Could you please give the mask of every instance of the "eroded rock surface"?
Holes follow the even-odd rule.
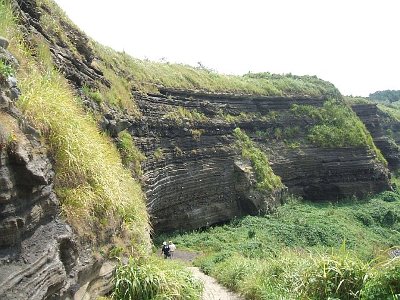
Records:
[[[400,168],[400,147],[398,146],[400,143],[400,122],[378,108],[376,104],[357,104],[352,106],[352,108],[367,127],[373,138],[375,144],[380,150],[388,162],[388,165],[391,170],[395,170]]]
[[[166,231],[185,228],[190,229],[227,221],[237,216],[271,210],[281,203],[282,191],[274,191],[260,197],[259,193],[255,193],[254,180],[245,169],[252,166],[247,162],[237,163],[240,155],[234,144],[233,129],[239,127],[246,131],[259,148],[268,153],[272,168],[290,192],[312,200],[338,200],[355,195],[360,196],[381,191],[389,188],[388,170],[376,160],[376,155],[369,149],[361,147],[323,148],[311,144],[305,137],[307,128],[313,121],[308,118],[295,116],[291,111],[293,104],[321,107],[326,99],[320,98],[308,98],[260,97],[210,94],[165,90],[163,95],[152,95],[134,94],[144,117],[128,128],[147,158],[143,165],[145,188],[155,230]],[[174,119],[171,114],[182,108],[204,114],[208,120]],[[287,127],[298,128],[289,141],[280,137],[274,136],[274,132],[283,132]],[[229,122],[220,115],[229,115],[239,117]],[[248,118],[239,118],[241,113],[247,114]],[[293,142],[294,147],[288,142]]]
[[[112,287],[111,279],[115,264],[105,261],[102,257],[94,258],[92,248],[80,243],[78,238],[64,221],[60,219],[60,205],[53,188],[53,182],[54,172],[45,147],[41,144],[39,134],[22,116],[14,104],[14,98],[9,98],[12,93],[12,88],[16,88],[16,80],[10,77],[0,82],[0,96],[2,104],[0,108],[0,299],[73,299],[92,299],[109,291]],[[6,59],[12,54],[7,53]]]

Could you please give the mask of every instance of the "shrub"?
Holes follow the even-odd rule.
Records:
[[[202,291],[202,284],[193,278],[189,271],[186,270],[184,266],[172,261],[167,261],[157,258],[150,258],[142,261],[132,259],[125,265],[120,264],[117,268],[114,280],[114,290],[112,295],[113,299],[123,300],[126,299],[133,300],[131,299],[152,300],[156,299],[185,300],[193,300],[200,299]]]
[[[400,195],[398,193],[390,191],[386,191],[382,193],[381,192],[380,197],[381,199],[386,202],[392,202],[399,201],[400,199]]]
[[[7,65],[6,63],[1,60],[0,61],[0,83],[6,81],[8,77],[14,74],[14,72],[11,66]]]
[[[202,112],[198,112],[196,109],[190,110],[180,106],[176,109],[166,113],[164,117],[167,119],[173,120],[179,125],[183,124],[184,120],[192,123],[197,122],[204,122],[208,120],[208,119]]]
[[[164,152],[162,148],[158,148],[154,151],[153,155],[155,159],[156,160],[158,161],[163,159],[164,157]]]
[[[384,300],[396,300],[400,299],[400,257],[398,257],[393,259],[374,269],[361,292],[361,299],[366,300],[373,300],[377,299]]]

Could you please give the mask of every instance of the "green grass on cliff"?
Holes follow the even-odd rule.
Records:
[[[0,2],[0,34],[10,39],[10,51],[20,61],[20,68],[17,73],[22,95],[17,104],[27,118],[40,130],[48,145],[54,161],[55,171],[55,190],[60,199],[64,217],[71,223],[80,236],[93,242],[108,243],[121,242],[136,247],[135,251],[142,247],[149,247],[149,232],[148,217],[140,184],[132,178],[129,171],[123,167],[119,153],[108,137],[100,132],[93,117],[85,113],[83,108],[65,79],[55,70],[51,60],[50,52],[44,41],[37,37],[32,38],[28,47],[14,21],[10,5],[4,0]]]
[[[233,221],[229,224],[211,228],[205,231],[195,232],[166,237],[173,240],[179,249],[191,249],[205,254],[197,260],[196,264],[223,284],[243,294],[246,299],[334,299],[360,299],[360,292],[364,291],[362,299],[397,299],[390,296],[400,293],[400,273],[396,273],[400,265],[400,259],[391,261],[386,250],[393,246],[400,246],[400,194],[396,192],[385,192],[368,200],[359,201],[352,200],[335,203],[314,203],[291,200],[283,206],[278,208],[275,214],[262,217],[247,216]],[[386,297],[374,297],[382,294]]]
[[[299,96],[326,97],[330,96],[336,98],[341,96],[338,90],[330,83],[312,76],[277,75],[266,73],[254,74],[250,73],[243,76],[224,75],[200,66],[196,68],[186,65],[135,59],[124,53],[114,51],[97,43],[94,43],[96,53],[104,63],[105,67],[116,70],[127,77],[133,78],[139,90],[150,91],[157,91],[157,85],[170,88],[179,89],[198,90],[208,92],[261,95],[272,96]]]
[[[239,128],[234,129],[234,135],[236,139],[237,145],[241,152],[242,157],[250,160],[253,169],[256,177],[257,183],[256,187],[260,190],[272,191],[283,187],[280,177],[275,174],[269,164],[268,157],[261,149],[257,148],[251,140],[246,134],[246,133]]]
[[[291,111],[300,118],[308,117],[314,120],[315,124],[309,128],[307,137],[312,143],[321,147],[367,147],[376,154],[377,159],[386,166],[388,164],[380,151],[375,145],[371,136],[365,126],[352,110],[341,102],[331,100],[324,103],[323,107],[317,107],[306,105],[293,105]]]

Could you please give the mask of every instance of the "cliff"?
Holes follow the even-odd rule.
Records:
[[[135,94],[143,117],[139,122],[127,128],[147,158],[143,165],[144,179],[149,208],[155,230],[165,231],[185,228],[190,229],[226,221],[236,216],[270,210],[281,202],[282,190],[265,197],[263,206],[255,203],[250,191],[253,184],[248,176],[242,176],[247,172],[237,164],[240,158],[233,134],[234,129],[238,127],[244,130],[260,148],[268,154],[273,172],[279,176],[289,192],[313,200],[338,200],[355,195],[360,197],[369,193],[375,193],[388,188],[388,174],[384,166],[376,160],[376,154],[366,146],[322,147],[311,143],[306,136],[310,127],[314,126],[316,121],[303,115],[297,115],[293,109],[294,105],[322,108],[327,99],[322,98],[302,97],[289,97],[233,96],[229,95],[185,93],[169,90],[163,95],[149,95]],[[177,119],[172,116],[182,108],[202,114],[202,119],[193,122],[187,117]],[[251,170],[253,166],[247,161],[247,170]],[[156,155],[159,150],[163,155]]]
[[[366,103],[364,104],[353,104],[352,108],[366,125],[373,138],[376,145],[382,152],[388,162],[389,168],[394,171],[400,168],[400,150],[399,146],[400,141],[400,137],[398,133],[400,128],[400,124],[398,120],[389,113],[384,111],[385,105],[378,109],[378,105],[374,103]]]
[[[1,8],[17,17],[17,24],[12,16],[5,14],[0,27],[12,37],[9,51],[2,51],[1,61],[14,70],[15,74],[6,74],[1,90],[0,134],[2,138],[0,170],[0,296],[5,299],[24,298],[37,299],[77,297],[95,297],[110,290],[110,281],[113,265],[109,260],[109,253],[122,253],[137,255],[148,250],[149,238],[145,200],[153,229],[157,232],[200,228],[228,221],[242,215],[270,212],[283,201],[286,194],[291,193],[316,201],[335,200],[378,192],[389,188],[389,173],[384,160],[362,123],[346,105],[334,85],[312,76],[275,75],[268,73],[226,76],[201,68],[139,61],[101,46],[88,38],[67,19],[50,0],[7,1]],[[389,152],[382,150],[386,158],[392,163]],[[13,54],[22,65],[14,65]],[[374,130],[369,128],[379,148]]]

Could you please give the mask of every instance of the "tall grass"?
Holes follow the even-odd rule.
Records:
[[[202,288],[202,284],[191,276],[191,273],[182,265],[174,261],[163,260],[158,258],[151,258],[142,261],[131,259],[128,264],[117,266],[116,275],[114,280],[115,286],[113,294],[113,299],[123,300],[127,299],[132,300],[140,299],[141,300],[154,300],[158,299],[169,300],[192,300],[201,299]]]
[[[46,140],[54,160],[55,172],[55,190],[61,201],[63,214],[82,238],[95,242],[112,242],[113,236],[122,236],[128,245],[136,247],[136,251],[147,248],[149,243],[149,231],[148,218],[144,201],[144,197],[139,183],[132,179],[129,171],[123,167],[118,151],[106,135],[102,134],[97,127],[95,120],[84,112],[83,108],[64,78],[53,68],[50,52],[44,40],[37,40],[38,44],[37,48],[27,47],[13,18],[10,6],[7,1],[0,1],[0,11],[2,15],[0,31],[8,33],[12,36],[10,50],[19,59],[21,66],[17,73],[22,93],[18,105],[28,119],[39,129]]]

